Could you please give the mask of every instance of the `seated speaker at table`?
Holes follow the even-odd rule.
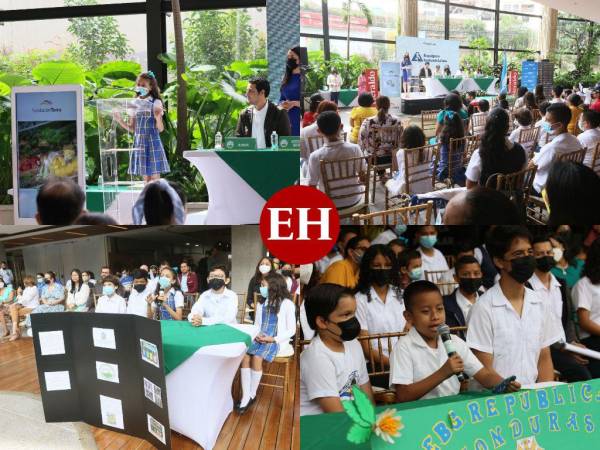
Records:
[[[237,294],[226,287],[230,281],[228,269],[222,265],[218,265],[212,267],[207,278],[209,289],[202,293],[189,314],[188,319],[194,326],[222,324],[233,324],[237,323],[238,301]]]
[[[278,108],[275,104],[268,100],[270,92],[270,85],[269,81],[261,77],[257,77],[250,80],[248,86],[246,96],[251,106],[241,112],[238,121],[236,132],[236,137],[249,137],[256,138],[257,144],[257,148],[271,148],[271,136],[274,130],[280,136],[291,136],[291,127],[287,111]]]

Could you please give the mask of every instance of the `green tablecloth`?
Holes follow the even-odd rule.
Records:
[[[494,81],[494,77],[476,77],[472,79],[477,83],[477,84],[480,88],[481,91],[487,91],[491,85]]]
[[[358,95],[358,90],[356,89],[342,89],[341,91],[340,89],[339,101],[345,106],[349,106],[355,100]]]
[[[437,78],[440,83],[449,91],[456,89],[463,80],[463,78],[461,77],[448,77],[444,78]]]
[[[278,191],[295,183],[299,177],[299,164],[300,152],[296,150],[268,150],[217,150],[216,153],[245,181],[262,197],[267,200]]]
[[[168,374],[191,356],[199,349],[205,346],[242,342],[249,346],[253,340],[248,334],[227,325],[216,325],[196,327],[192,326],[187,320],[181,321],[168,320],[166,321],[161,321],[161,327],[165,368],[166,374]]]
[[[533,390],[524,390],[515,394],[490,395],[485,393],[467,393],[449,397],[405,403],[376,408],[378,413],[389,408],[395,408],[404,427],[393,445],[388,444],[378,437],[371,437],[371,444],[355,445],[347,441],[346,436],[352,425],[351,419],[344,413],[326,414],[300,417],[302,450],[327,450],[331,449],[368,450],[396,450],[430,448],[443,449],[493,449],[498,448],[515,449],[538,448],[525,446],[522,441],[534,437],[541,448],[548,450],[556,449],[569,450],[575,448],[599,448],[600,436],[600,379]]]
[[[96,185],[88,185],[86,188],[86,209],[89,211],[103,213],[105,212],[104,203],[104,195],[107,194],[115,195],[118,192],[140,191],[139,187],[134,188],[130,186],[107,186],[106,188]],[[143,183],[139,183],[143,186]]]

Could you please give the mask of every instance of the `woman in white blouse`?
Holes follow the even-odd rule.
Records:
[[[39,295],[34,276],[28,275],[24,277],[23,281],[25,288],[23,289],[19,288],[17,291],[17,301],[9,306],[9,312],[12,322],[12,333],[9,341],[17,340],[20,336],[18,325],[20,316],[21,318],[29,314],[33,309],[39,305]],[[5,327],[4,314],[0,314],[0,319]]]
[[[89,307],[90,288],[88,284],[83,281],[82,272],[78,269],[73,269],[71,273],[71,279],[68,288],[68,293],[66,305],[67,311],[78,312],[87,312]]]
[[[245,355],[241,365],[242,400],[235,406],[240,414],[245,413],[255,400],[262,375],[262,367],[263,359],[270,363],[277,356],[291,356],[294,348],[289,344],[296,331],[296,324],[295,305],[290,299],[290,294],[287,288],[285,280],[281,275],[271,272],[262,280],[260,290],[260,299],[256,306],[256,316],[255,325],[261,330]]]

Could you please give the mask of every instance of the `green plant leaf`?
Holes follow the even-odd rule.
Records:
[[[369,441],[373,430],[369,427],[363,427],[357,424],[353,424],[349,431],[348,430],[347,439],[348,441],[354,444],[363,444]]]
[[[23,86],[32,84],[31,80],[19,75],[13,74],[4,73],[0,75],[0,81],[11,87],[16,86]]]
[[[176,68],[177,61],[176,60],[176,55],[173,53],[165,53],[158,55],[158,59],[162,62],[166,64],[169,68],[174,69]]]
[[[139,63],[130,61],[112,61],[98,67],[97,71],[103,78],[118,79],[128,79],[134,81],[138,78],[137,77],[142,71],[141,65]]]
[[[242,104],[247,104],[247,100],[244,96],[239,94],[231,85],[223,81],[222,83],[221,81],[221,86],[223,90],[223,92],[235,100]]]
[[[79,84],[83,85],[85,81],[85,74],[83,70],[78,64],[67,61],[49,61],[37,65],[32,71],[33,76],[40,84],[45,85],[70,84]]]
[[[10,95],[11,91],[11,87],[7,84],[3,82],[0,81],[0,96],[6,96]]]
[[[368,423],[372,425],[375,423],[376,419],[375,408],[367,394],[362,391],[356,384],[352,388],[354,399],[354,403],[358,412],[364,420]]]
[[[190,68],[189,71],[197,73],[203,73],[210,72],[214,70],[216,70],[216,66],[212,65],[195,65]]]
[[[365,420],[359,412],[354,401],[342,401],[342,404],[347,414],[352,420],[356,424],[357,424],[363,427],[369,427],[373,424]]]
[[[235,61],[230,65],[226,67],[226,69],[235,72],[239,73],[242,77],[245,77],[252,76],[254,73],[249,64],[245,62],[241,61]]]

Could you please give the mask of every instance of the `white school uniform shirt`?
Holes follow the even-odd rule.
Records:
[[[423,280],[427,279],[425,275],[425,271],[440,271],[444,270],[447,272],[440,274],[434,274],[434,279],[430,280],[435,283],[439,282],[444,283],[448,283],[455,282],[446,260],[442,252],[435,248],[433,248],[434,253],[431,257],[426,255],[419,246],[417,250],[421,254],[422,264],[422,278]],[[448,295],[453,291],[453,287],[449,285],[441,287],[442,295]]]
[[[114,313],[123,314],[127,312],[127,306],[124,298],[123,298],[117,294],[113,294],[110,298],[108,296],[104,295],[99,298],[96,305],[95,312],[100,313]]]
[[[340,92],[341,87],[342,83],[342,79],[340,75],[338,74],[329,74],[327,78],[327,84],[329,88],[330,92]]]
[[[238,303],[238,298],[236,293],[225,287],[221,294],[210,289],[202,293],[191,309],[188,319],[191,323],[194,315],[198,315],[202,317],[202,325],[227,324],[232,324],[237,323]]]
[[[325,146],[317,150],[310,155],[308,166],[309,168],[309,185],[314,186],[318,186],[321,191],[325,192],[323,181],[321,178],[321,171],[320,160],[338,160],[361,157],[365,157],[362,151],[358,145],[340,141],[326,143]],[[354,194],[356,195],[335,200],[336,208],[342,208],[352,206],[364,199],[364,194],[360,193],[362,188],[359,184],[359,174],[345,174],[345,176],[355,175],[354,177],[344,180],[337,181],[331,184],[331,187],[349,186],[343,189],[337,189],[334,195],[341,195]],[[360,171],[366,171],[366,163],[363,159],[359,164],[354,166]]]
[[[300,157],[308,162],[310,155],[310,148],[308,144],[309,138],[318,137],[320,136],[317,123],[316,122],[308,126],[302,128],[300,132],[300,143],[301,149]]]
[[[315,330],[312,329],[308,323],[306,311],[305,306],[305,301],[300,306],[299,310],[299,315],[300,323],[303,334],[304,340],[312,340],[315,335]]]
[[[407,334],[399,339],[392,352],[390,360],[390,388],[395,384],[402,385],[409,385],[426,378],[441,368],[448,359],[447,352],[439,335],[436,349],[429,347],[416,328],[412,327]],[[482,363],[478,360],[462,339],[451,333],[451,339],[454,345],[456,352],[464,362],[464,373],[472,377],[480,371],[483,367]],[[435,398],[458,394],[460,390],[460,383],[456,376],[451,376],[422,397],[422,399]]]
[[[376,238],[371,241],[371,245],[382,244],[382,245],[386,245],[393,240],[398,238],[398,235],[393,231],[394,230],[388,229],[379,234]]]
[[[462,313],[465,320],[466,325],[468,325],[469,321],[470,314],[472,307],[477,301],[479,297],[478,293],[475,293],[476,299],[474,303],[471,303],[460,291],[460,289],[456,289],[456,298],[457,304],[461,310]]]
[[[583,164],[591,167],[593,157],[593,153],[596,145],[600,142],[600,128],[593,128],[585,131],[577,136],[578,141],[580,142],[581,146],[587,148],[587,151],[584,159]]]
[[[479,149],[476,149],[473,153],[470,160],[466,170],[466,178],[472,182],[479,183],[481,177],[482,167],[482,162],[480,154]],[[524,149],[525,153],[524,164],[522,169],[526,169],[528,162],[528,158],[525,147]],[[507,144],[511,150],[514,145],[513,141],[509,138]]]
[[[182,278],[180,284],[181,290],[184,294],[188,292],[187,278],[187,274],[182,274]]]
[[[532,161],[538,166],[533,185],[536,190],[541,193],[546,184],[547,178],[555,156],[570,153],[582,149],[582,146],[575,136],[569,133],[563,133],[555,137],[552,141],[542,147],[539,153],[535,154]]]
[[[385,186],[391,195],[397,195],[400,193],[416,194],[429,192],[432,188],[430,179],[420,179],[417,181],[412,181],[416,178],[422,178],[423,171],[430,170],[430,162],[426,162],[412,167],[411,169],[412,173],[409,177],[409,184],[410,192],[406,191],[405,149],[401,148],[396,152],[396,156],[398,171],[393,178],[387,181]]]
[[[355,297],[357,304],[356,316],[361,326],[361,330],[364,330],[371,334],[398,332],[402,331],[405,327],[406,321],[403,315],[405,308],[404,303],[398,291],[398,289],[390,285],[384,303],[372,286],[370,290],[371,301],[369,303],[367,295],[360,292],[355,293]],[[384,355],[388,357],[397,339],[398,338],[391,339],[391,347],[388,348],[387,339],[382,340],[382,351]],[[371,343],[372,348],[377,352],[378,344],[374,339]]]
[[[512,131],[509,137],[509,141],[513,143],[517,143],[521,144],[524,149],[528,152],[532,150],[535,145],[535,142],[530,142],[522,144],[519,140],[521,130],[530,130],[534,128],[534,125],[524,126],[520,125]]]
[[[279,313],[277,315],[277,333],[275,337],[275,342],[281,345],[289,341],[296,331],[296,326],[295,305],[290,299],[284,299],[280,305]],[[257,301],[255,317],[256,317],[255,326],[261,329],[262,323],[262,313],[264,305]],[[268,304],[269,300],[267,299],[264,304]]]
[[[497,283],[484,294],[472,308],[469,321],[469,329],[467,335],[467,343],[470,348],[493,355],[493,368],[504,378],[514,375],[521,384],[531,384],[536,382],[538,375],[537,367],[540,354],[542,349],[558,341],[561,337],[555,333],[552,321],[546,320],[549,310],[546,303],[531,289],[525,289],[524,304],[520,318]]]
[[[149,281],[147,284],[145,289],[140,294],[134,289],[131,290],[127,303],[127,313],[136,315],[144,317],[147,317],[148,313],[148,308],[149,304],[146,300],[148,296],[154,292],[154,288]]]
[[[587,276],[582,278],[573,286],[572,295],[576,308],[588,310],[590,314],[590,320],[599,325],[600,325],[600,284],[593,285],[590,280]],[[580,328],[580,338],[585,338],[590,337],[590,334],[586,331]]]
[[[17,302],[26,308],[30,308],[32,309],[39,306],[39,294],[38,290],[36,286],[28,286],[24,288],[24,289],[21,295],[17,296]]]
[[[357,340],[343,342],[345,352],[335,352],[326,347],[317,334],[312,340],[309,346],[304,349],[300,356],[300,415],[312,415],[324,413],[319,405],[317,399],[327,397],[339,397],[342,401],[353,399],[352,390],[353,385],[361,386],[369,381],[368,373],[361,346]]]
[[[560,335],[560,341],[566,341],[566,336],[562,324],[563,300],[561,290],[561,285],[552,273],[550,273],[550,286],[548,289],[534,272],[534,275],[528,280],[532,288],[547,304],[554,320],[555,333]]]
[[[266,148],[266,144],[264,126],[269,104],[270,103],[266,102],[263,108],[259,110],[255,107],[252,108],[253,113],[252,118],[252,133],[251,137],[256,138],[257,144],[257,149],[262,149]]]
[[[90,289],[87,283],[83,283],[80,287],[79,291],[74,294],[70,291],[71,287],[69,283],[69,290],[67,296],[66,302],[67,306],[74,305],[77,307],[85,306],[87,304],[90,293]],[[87,311],[87,308],[84,309]]]

